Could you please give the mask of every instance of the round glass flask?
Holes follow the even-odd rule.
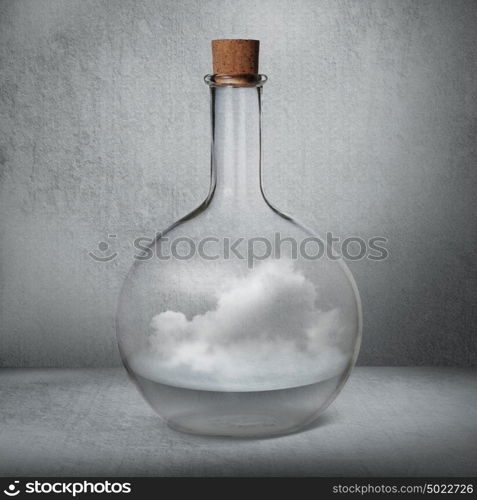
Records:
[[[357,357],[361,335],[361,311],[358,291],[349,270],[341,260],[327,257],[326,243],[294,220],[271,205],[265,196],[261,182],[261,92],[267,77],[258,74],[258,40],[218,40],[213,42],[214,74],[205,77],[211,92],[212,150],[210,191],[205,201],[195,210],[162,232],[134,263],[122,287],[117,314],[117,336],[124,365],[145,399],[170,426],[181,431],[211,435],[234,436],[266,436],[292,432],[310,424],[336,397],[349,375]]]

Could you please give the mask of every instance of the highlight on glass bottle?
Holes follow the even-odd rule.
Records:
[[[361,312],[358,292],[350,272],[341,260],[314,258],[302,251],[316,236],[270,203],[265,196],[261,180],[261,92],[267,77],[258,74],[258,40],[214,40],[212,45],[215,74],[205,77],[211,93],[212,151],[210,192],[205,201],[194,211],[163,231],[148,249],[148,258],[135,260],[120,294],[117,317],[117,333],[121,355],[128,372],[146,400],[172,428],[193,433],[228,436],[265,436],[292,432],[311,424],[336,396],[348,377],[357,357],[361,335]]]

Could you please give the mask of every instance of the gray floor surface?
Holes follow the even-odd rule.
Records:
[[[0,371],[0,475],[96,476],[100,475],[119,476],[477,476],[477,370],[448,368],[404,368],[362,367],[356,369],[341,394],[316,423],[302,432],[278,438],[238,440],[200,437],[179,433],[168,428],[147,405],[121,369],[6,369]]]

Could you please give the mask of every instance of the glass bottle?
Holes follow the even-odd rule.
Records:
[[[361,334],[361,312],[358,292],[350,272],[341,260],[329,257],[327,244],[287,215],[283,214],[267,200],[261,182],[261,92],[267,77],[258,73],[258,40],[216,40],[212,42],[215,72],[205,78],[211,92],[212,148],[210,191],[205,201],[195,210],[159,234],[135,262],[125,281],[120,297],[117,316],[117,333],[121,355],[126,369],[146,400],[172,428],[193,433],[228,436],[265,436],[292,432],[312,423],[337,395],[348,377],[357,357]]]

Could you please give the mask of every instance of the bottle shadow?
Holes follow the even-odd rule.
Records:
[[[176,435],[188,436],[198,441],[206,440],[209,441],[236,441],[245,442],[271,440],[296,435],[303,434],[332,425],[339,419],[337,412],[329,411],[320,415],[307,424],[297,427],[296,430],[286,431],[282,433],[273,434],[266,436],[225,436],[203,435],[196,434],[180,431],[166,424],[168,429]]]

